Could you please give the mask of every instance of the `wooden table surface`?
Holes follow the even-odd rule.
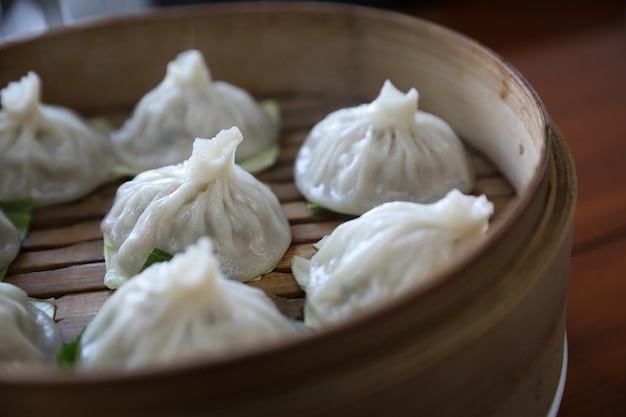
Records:
[[[558,417],[626,417],[626,2],[601,0],[540,2],[535,0],[516,3],[486,0],[447,1],[417,6],[402,5],[401,11],[439,23],[459,31],[489,47],[513,64],[537,91],[551,116],[563,132],[574,158],[578,177],[578,197],[571,269],[567,321],[569,360],[565,390]]]

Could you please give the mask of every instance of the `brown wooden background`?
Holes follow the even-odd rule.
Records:
[[[574,156],[578,178],[578,197],[568,306],[567,327],[569,342],[569,364],[565,390],[559,417],[626,417],[626,2],[613,0],[579,1],[539,1],[535,0],[510,2],[490,0],[458,0],[413,6],[406,2],[399,9],[403,12],[437,22],[466,34],[494,50],[514,65],[538,92],[550,114],[562,131]]]

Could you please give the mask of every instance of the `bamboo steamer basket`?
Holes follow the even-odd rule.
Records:
[[[283,111],[282,151],[276,168],[258,176],[275,190],[291,223],[295,242],[277,269],[253,285],[264,288],[287,314],[299,315],[304,297],[291,278],[288,261],[293,254],[311,256],[310,245],[347,218],[331,214],[307,214],[304,201],[292,185],[292,160],[308,129],[328,112],[347,105],[372,101],[387,77],[403,91],[414,86],[420,91],[420,108],[445,118],[468,144],[478,176],[475,193],[485,193],[497,204],[488,242],[432,278],[429,284],[381,307],[314,336],[222,359],[195,361],[131,372],[108,370],[86,373],[46,370],[0,373],[0,414],[4,416],[282,416],[547,416],[563,377],[566,298],[576,186],[574,168],[565,142],[533,90],[518,72],[492,52],[464,36],[428,22],[395,13],[353,6],[307,3],[256,3],[185,8],[79,25],[0,45],[0,82],[2,86],[33,69],[42,77],[44,102],[68,106],[86,117],[103,116],[119,125],[139,98],[162,80],[166,63],[184,49],[197,48],[204,53],[214,78],[243,87],[259,98],[277,98]],[[36,296],[55,296],[59,305],[57,316],[67,341],[77,334],[109,295],[102,285],[102,245],[97,224],[109,207],[117,184],[105,186],[77,203],[36,209],[32,229],[6,279]]]

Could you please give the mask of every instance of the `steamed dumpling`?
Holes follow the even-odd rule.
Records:
[[[277,309],[270,299],[260,290],[223,277],[217,260],[212,253],[210,239],[205,237],[187,248],[185,252],[175,256],[168,262],[154,264],[135,277],[112,295],[87,327],[82,337],[78,366],[84,368],[116,366],[130,369],[157,363],[163,364],[193,358],[214,358],[247,351],[294,337],[300,334]]]
[[[107,247],[114,253],[108,253],[105,283],[109,288],[115,288],[140,271],[151,251],[156,248],[172,254],[179,253],[202,236],[213,237],[215,250],[224,274],[229,278],[241,281],[251,280],[273,269],[283,256],[291,242],[290,226],[276,197],[269,188],[234,163],[234,153],[243,136],[236,127],[221,132],[212,140],[196,138],[191,157],[182,163],[144,172],[118,188],[112,209],[105,217],[101,225]]]
[[[235,160],[239,163],[275,146],[278,139],[278,126],[247,92],[231,84],[220,81],[213,81],[202,55],[198,50],[189,50],[178,55],[176,59],[168,64],[166,77],[156,88],[146,94],[138,103],[132,116],[112,138],[122,170],[132,174],[181,162],[190,157],[194,137],[214,137],[219,131],[236,126],[240,128],[245,139],[237,151]]]
[[[0,112],[0,201],[5,201],[28,198],[36,205],[51,204],[75,200],[87,194],[107,179],[113,163],[113,153],[111,145],[107,138],[89,127],[76,114],[65,108],[42,104],[40,100],[40,79],[34,72],[30,72],[18,82],[13,82],[0,92],[2,108]]]
[[[409,290],[429,284],[429,279],[433,274],[451,264],[469,250],[485,240],[489,217],[493,214],[493,205],[484,196],[478,197],[462,195],[458,190],[453,190],[445,197],[436,203],[427,205],[409,202],[390,202],[372,209],[359,218],[342,224],[320,242],[320,250],[309,260],[295,257],[292,265],[293,273],[306,292],[305,324],[314,328],[321,328],[341,321],[358,313],[372,308]]]
[[[463,144],[448,124],[437,116],[417,110],[418,92],[412,88],[406,95],[396,89],[390,82],[386,80],[378,97],[372,103],[335,111],[314,126],[299,152],[295,164],[295,180],[297,188],[310,201],[337,212],[359,215],[376,206],[389,201],[409,201],[427,203],[437,201],[453,188],[469,193],[473,186],[474,174]]]
[[[22,367],[27,364],[53,364],[56,359],[56,353],[62,342],[60,331],[52,318],[32,304],[24,291],[17,287],[7,283],[0,282],[0,369],[11,369],[17,367]]]
[[[21,239],[20,232],[6,216],[0,208],[0,281],[2,276],[2,271],[8,268],[9,264],[16,258],[21,246]]]

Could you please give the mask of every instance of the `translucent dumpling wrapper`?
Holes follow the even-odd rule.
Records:
[[[383,203],[391,201],[408,201],[426,203],[437,201],[453,189],[470,192],[474,183],[474,173],[463,143],[447,123],[435,115],[417,110],[418,92],[413,88],[405,95],[386,80],[378,97],[371,103],[335,111],[314,126],[300,149],[295,162],[295,182],[298,189],[309,201],[337,212],[359,215]]]
[[[493,204],[484,197],[465,196],[457,190],[453,190],[437,203],[427,204],[408,202],[389,202],[375,208],[358,218],[342,224],[318,244],[319,251],[314,254],[310,261],[296,256],[292,263],[292,270],[297,280],[306,292],[305,325],[314,328],[321,328],[337,323],[394,299],[404,292],[428,285],[434,274],[452,264],[471,249],[485,240],[489,218],[493,212]]]
[[[37,306],[45,302],[35,302],[38,300],[30,299],[24,291],[14,285],[0,282],[0,369],[6,371],[33,365],[38,366],[42,364],[53,365],[56,360],[56,353],[62,344],[62,340],[60,332],[52,317]],[[54,313],[54,307],[52,307],[52,316]]]
[[[269,188],[234,163],[234,153],[242,138],[241,132],[235,127],[221,132],[213,139],[195,139],[192,156],[182,163],[145,172],[119,187],[112,208],[102,221],[101,227],[105,240],[105,257],[108,265],[104,283],[110,288],[115,288],[140,271],[152,250],[156,248],[173,255],[180,252],[203,236],[213,237],[215,251],[223,272],[229,278],[244,282],[253,279],[275,268],[291,243],[290,227],[277,198]]]
[[[1,280],[3,272],[16,257],[21,247],[21,239],[20,232],[6,216],[0,208],[0,280]]]
[[[167,364],[188,359],[224,357],[230,355],[250,351],[297,337],[300,333],[278,310],[269,298],[261,290],[222,277],[218,260],[212,255],[210,239],[205,237],[187,248],[185,252],[175,256],[168,262],[153,264],[114,293],[104,304],[82,335],[78,364],[79,368],[90,368],[115,366],[129,369],[156,364]]]
[[[29,199],[22,199],[6,202],[0,202],[0,280],[1,282],[8,270],[8,266],[17,256],[21,248],[21,243],[28,231],[32,216],[33,208],[33,202]]]
[[[0,92],[1,107],[0,114],[0,201],[5,201],[29,198],[37,205],[44,205],[72,201],[84,196],[108,179],[114,160],[112,146],[107,137],[97,132],[88,125],[76,114],[65,108],[42,104],[40,97],[41,82],[36,73],[30,72],[18,82],[13,82]]]
[[[133,175],[143,171],[181,162],[190,157],[194,137],[208,138],[213,137],[220,131],[236,126],[241,130],[245,139],[237,150],[236,161],[241,163],[261,154],[271,154],[277,157],[278,124],[245,90],[223,81],[213,81],[202,54],[196,50],[189,50],[178,55],[176,59],[168,64],[167,73],[163,81],[141,99],[135,108],[131,117],[120,130],[113,134],[112,138],[118,159],[118,171]]]

